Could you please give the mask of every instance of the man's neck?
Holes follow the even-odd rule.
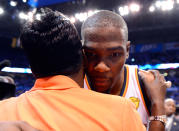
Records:
[[[125,77],[124,72],[124,68],[123,68],[117,79],[115,85],[114,83],[114,87],[113,85],[110,93],[111,94],[116,95],[120,95],[123,85],[124,81],[124,75]]]
[[[83,67],[78,73],[68,76],[75,81],[81,88],[84,88],[84,74]]]
[[[175,115],[173,114],[169,114],[171,115],[167,115],[167,117],[173,117]]]

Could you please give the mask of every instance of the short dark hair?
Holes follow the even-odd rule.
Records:
[[[47,8],[42,8],[36,13],[40,13],[41,17],[41,21],[36,19],[34,21],[30,22],[30,21],[26,23],[22,30],[20,38],[22,46],[26,53],[30,63],[31,69],[36,78],[45,77],[55,75],[71,75],[78,72],[80,70],[82,62],[82,45],[77,31],[75,27],[70,21],[70,20],[61,13],[57,11],[52,11],[51,9]]]
[[[101,28],[106,27],[112,27],[110,26],[117,28],[123,29],[124,34],[124,38],[127,42],[128,38],[128,30],[127,25],[123,18],[119,15],[111,11],[106,10],[102,10],[100,11],[99,11],[86,19],[82,25],[81,30],[81,35],[83,40],[84,38],[84,32],[85,34],[84,30],[88,28],[103,27]]]

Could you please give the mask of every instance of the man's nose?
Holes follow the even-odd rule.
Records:
[[[102,61],[96,65],[94,69],[96,70],[94,71],[102,72],[106,72],[110,70],[110,68]]]

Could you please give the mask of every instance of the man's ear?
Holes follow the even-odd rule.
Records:
[[[83,58],[83,64],[84,70],[86,68],[87,60],[84,50],[83,48],[82,52]]]
[[[81,40],[82,46],[84,46],[84,40]]]
[[[132,42],[128,41],[127,40],[126,47],[126,51],[127,51],[126,55],[126,59],[130,58],[129,57],[130,49],[130,43]]]
[[[83,72],[84,70],[83,74],[85,77],[85,75],[87,71],[87,62],[88,62],[83,48],[82,52],[83,56]]]

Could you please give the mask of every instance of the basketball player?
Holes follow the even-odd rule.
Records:
[[[139,75],[139,69],[135,67],[131,66],[125,64],[126,60],[129,56],[130,41],[128,41],[128,31],[127,26],[125,22],[122,17],[110,11],[106,11],[102,10],[95,14],[90,17],[83,23],[81,33],[84,51],[86,59],[85,63],[86,65],[86,74],[84,82],[85,89],[86,88],[94,90],[98,92],[116,95],[122,96],[131,99],[135,104],[137,109],[141,116],[143,122],[146,126],[150,115],[150,111],[151,107],[150,102],[152,103],[152,107],[157,104],[157,105],[162,107],[161,111],[164,113],[163,109],[164,105],[163,101],[165,95],[161,96],[160,92],[152,93],[155,91],[149,89],[149,91],[146,95],[146,89],[143,84],[141,77]],[[161,100],[159,104],[154,98],[156,98]],[[153,111],[153,107],[151,111]]]

